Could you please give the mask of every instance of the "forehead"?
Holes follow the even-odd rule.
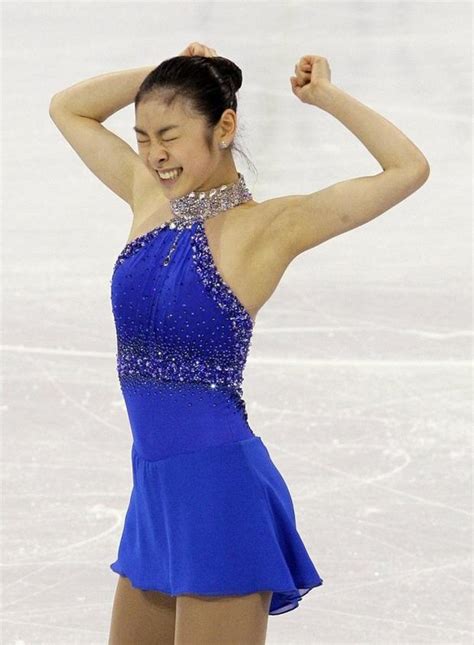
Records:
[[[168,105],[157,97],[153,95],[142,100],[138,105],[136,109],[136,116],[151,117],[157,117],[161,118],[164,116],[183,117],[185,113],[183,108],[182,103],[179,99],[174,101]]]
[[[165,130],[169,130],[171,126],[178,127],[182,127],[189,126],[191,121],[196,121],[183,106],[182,101],[178,100],[174,101],[171,105],[167,105],[162,101],[157,98],[149,98],[139,103],[136,109],[135,116],[136,125],[134,126],[134,130],[141,131],[148,129],[152,130],[158,134],[162,134]]]

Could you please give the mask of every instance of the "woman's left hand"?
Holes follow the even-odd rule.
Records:
[[[293,93],[304,103],[314,105],[318,105],[318,96],[323,88],[327,85],[331,83],[331,71],[327,59],[321,56],[313,55],[306,55],[301,58],[295,66],[295,72],[296,76],[291,76],[290,79]]]
[[[184,56],[197,56],[212,57],[217,56],[216,50],[196,41],[194,41],[187,46],[179,55]]]

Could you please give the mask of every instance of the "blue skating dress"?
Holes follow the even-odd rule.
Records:
[[[219,273],[211,253],[202,218],[187,221],[174,218],[129,242],[118,256],[111,278],[111,301],[117,336],[117,369],[132,433],[131,455],[133,484],[116,560],[109,566],[114,572],[127,577],[135,588],[160,591],[171,595],[194,594],[213,596],[249,594],[260,591],[273,591],[269,615],[277,615],[297,608],[302,595],[323,583],[298,533],[291,494],[260,436],[256,436],[249,425],[242,393],[243,372],[250,346],[254,321]]]

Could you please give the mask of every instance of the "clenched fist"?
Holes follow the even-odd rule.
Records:
[[[324,86],[331,83],[331,71],[327,59],[321,56],[313,55],[306,55],[301,58],[295,66],[295,72],[296,76],[291,76],[290,80],[293,92],[302,102],[314,105],[318,105],[318,96]]]

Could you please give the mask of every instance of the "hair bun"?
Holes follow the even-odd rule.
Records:
[[[223,80],[223,81],[228,83],[232,89],[233,93],[236,93],[242,85],[243,78],[241,69],[232,61],[226,58],[218,56],[208,58],[208,60],[213,62],[212,64],[219,75]]]

